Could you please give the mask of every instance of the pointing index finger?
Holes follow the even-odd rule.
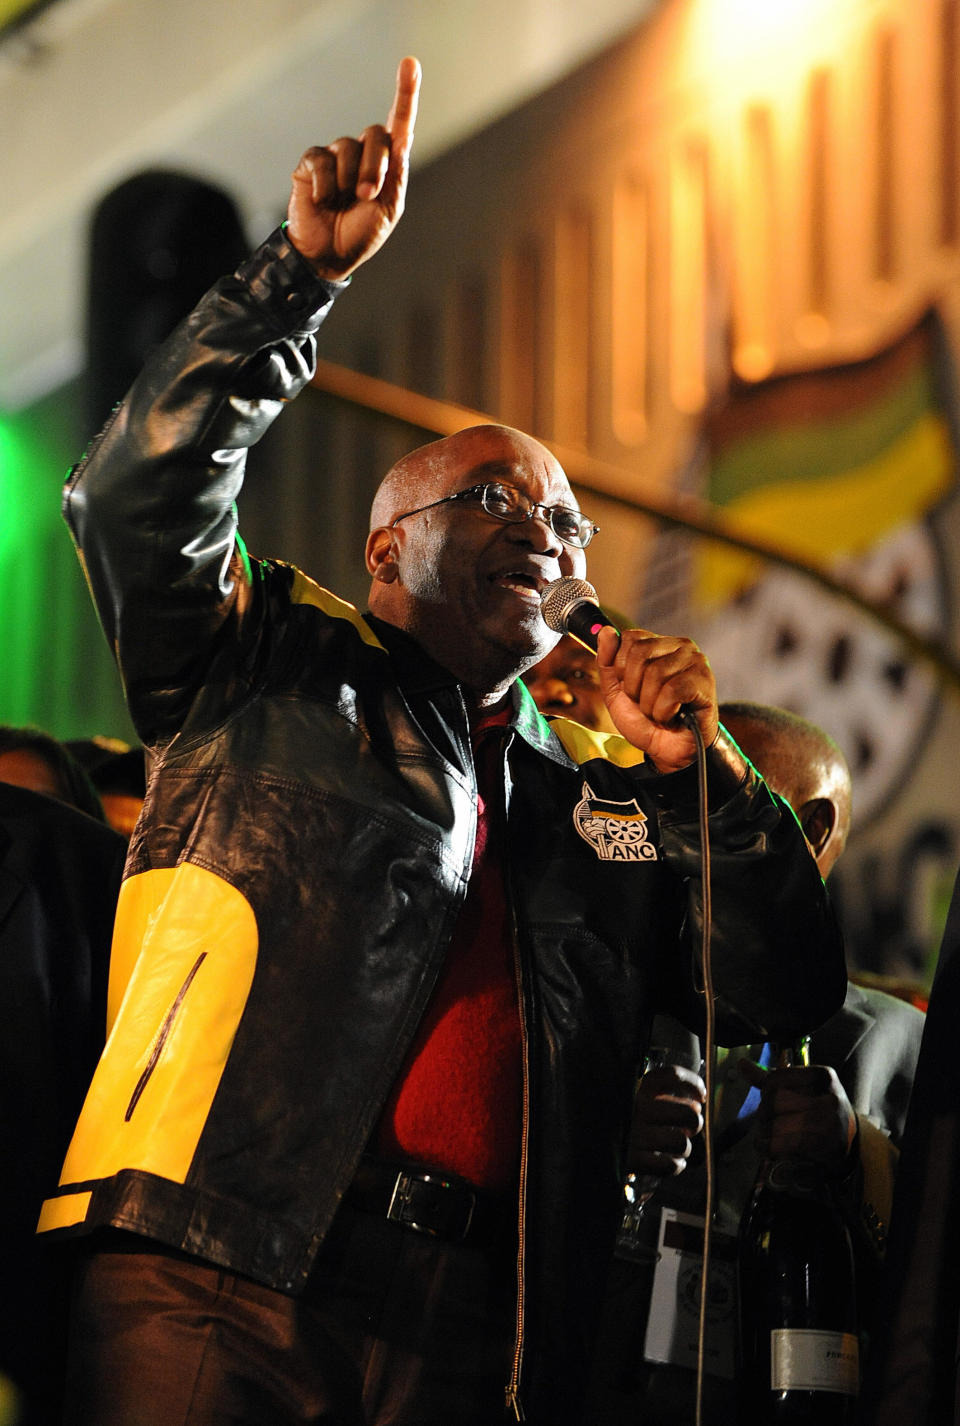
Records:
[[[408,149],[412,142],[417,112],[421,73],[421,66],[416,58],[407,55],[398,65],[395,95],[387,121],[386,128],[393,141],[394,148]]]

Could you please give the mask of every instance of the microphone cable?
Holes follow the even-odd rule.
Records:
[[[707,1316],[712,1229],[715,1203],[714,1094],[716,1064],[715,1011],[711,947],[712,927],[711,867],[709,837],[706,748],[693,710],[682,709],[680,717],[695,738],[697,770],[702,912],[700,963],[702,982],[697,988],[704,997],[704,1070],[706,1093],[703,1137],[706,1175],[697,1349],[697,1369],[695,1403],[695,1426],[702,1426]]]
[[[712,921],[711,872],[709,837],[706,748],[693,708],[681,707],[678,717],[693,735],[696,745],[702,910],[700,969],[702,984],[695,987],[705,1000],[703,1056],[706,1094],[703,1137],[706,1173],[703,1248],[700,1283],[695,1424],[702,1426],[705,1351],[712,1222],[716,1197],[714,1141],[714,1090],[716,1073],[715,1006],[711,951]],[[556,632],[569,635],[596,654],[600,629],[609,624],[619,634],[618,624],[600,607],[595,588],[587,580],[566,576],[552,581],[541,593],[541,609],[545,623]]]

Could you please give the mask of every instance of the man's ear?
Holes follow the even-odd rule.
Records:
[[[829,798],[821,797],[812,799],[801,806],[798,812],[798,818],[816,859],[820,863],[837,825],[838,814],[836,804]]]
[[[390,583],[398,578],[399,572],[397,543],[394,530],[390,527],[378,527],[371,531],[367,539],[365,553],[366,566],[373,579],[383,583]]]

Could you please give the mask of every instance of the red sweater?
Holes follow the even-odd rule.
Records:
[[[386,1158],[405,1160],[457,1174],[482,1188],[503,1193],[515,1184],[519,1156],[522,1110],[522,1041],[512,933],[505,892],[500,733],[508,718],[505,712],[482,721],[473,732],[479,790],[478,825],[471,880],[433,996],[384,1111],[376,1138],[378,1152]]]

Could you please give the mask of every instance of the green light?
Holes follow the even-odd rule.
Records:
[[[10,417],[0,420],[0,561],[4,560],[11,549],[24,541],[35,537],[37,531],[51,523],[41,476],[45,461],[42,449],[31,437],[31,433],[19,428]],[[54,519],[58,513],[55,505]]]
[[[0,587],[3,591],[0,646],[4,676],[0,689],[0,723],[36,724],[61,739],[107,733],[132,741],[133,733],[123,704],[119,678],[97,622],[73,546],[61,514],[61,489],[67,467],[81,450],[79,389],[65,388],[23,412],[0,414]]]
[[[25,414],[0,419],[0,577],[4,594],[4,654],[5,684],[0,705],[0,721],[18,723],[42,721],[44,684],[56,686],[57,650],[50,645],[57,635],[52,623],[55,597],[59,510],[58,479],[51,467],[42,428]]]

